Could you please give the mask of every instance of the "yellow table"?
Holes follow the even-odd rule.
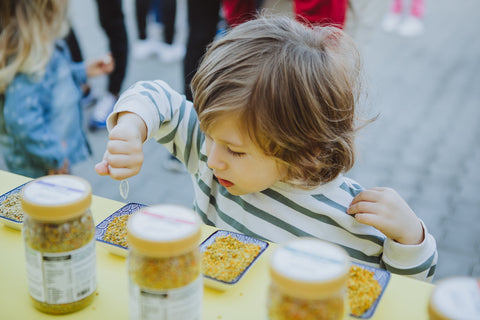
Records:
[[[266,301],[269,278],[267,261],[275,245],[271,245],[239,283],[228,291],[222,292],[205,287],[203,306],[203,320],[226,320],[266,320]],[[24,255],[24,247],[20,231],[0,225],[0,319],[27,319],[31,320],[52,319],[56,317],[38,312],[31,304],[28,293]],[[128,301],[126,259],[112,254],[101,246],[97,246],[97,295],[93,303],[81,311],[63,316],[62,319],[86,319],[91,320],[128,319]],[[371,320],[397,320],[413,319],[417,320],[428,319],[427,310],[428,299],[433,289],[433,285],[393,274]],[[124,203],[94,196],[91,207],[96,225],[124,205]],[[30,180],[22,176],[16,175],[0,170],[0,195]],[[202,232],[204,239],[216,229],[204,225]]]

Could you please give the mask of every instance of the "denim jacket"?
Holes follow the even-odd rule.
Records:
[[[69,51],[64,42],[59,40],[45,71],[41,76],[35,76],[19,73],[9,85],[4,93],[3,104],[0,98],[0,143],[5,162],[10,171],[34,178],[46,175],[49,169],[61,168],[67,159],[70,165],[86,159],[91,153],[83,128],[81,101],[82,96],[81,85],[87,81],[85,64],[72,62]]]

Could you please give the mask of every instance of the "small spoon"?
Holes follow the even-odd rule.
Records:
[[[125,200],[127,199],[129,191],[129,184],[127,180],[128,179],[125,179],[121,181],[119,186],[119,190],[121,197]]]

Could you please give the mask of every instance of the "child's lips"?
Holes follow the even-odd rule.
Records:
[[[219,183],[220,184],[226,188],[233,186],[234,184],[233,182],[219,178],[217,176],[217,179]]]

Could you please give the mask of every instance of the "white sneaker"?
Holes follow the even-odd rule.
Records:
[[[106,92],[95,105],[91,116],[89,120],[88,125],[89,129],[93,131],[94,130],[99,129],[106,128],[106,120],[108,116],[112,111],[115,103],[117,99],[112,93]]]
[[[418,18],[412,16],[408,16],[402,23],[399,27],[398,29],[398,33],[403,36],[410,37],[418,36],[419,35],[423,33],[424,29],[423,22]]]
[[[133,51],[133,57],[138,60],[143,60],[151,57],[156,55],[157,49],[157,44],[155,40],[153,40],[147,38],[147,39],[143,40],[139,40],[134,44]]]
[[[401,21],[402,15],[389,12],[384,18],[382,24],[383,29],[387,32],[391,32],[395,30],[399,25]]]
[[[180,44],[176,43],[173,44],[159,43],[157,47],[157,54],[162,61],[166,63],[169,63],[181,61],[185,56],[186,50],[184,46]]]

